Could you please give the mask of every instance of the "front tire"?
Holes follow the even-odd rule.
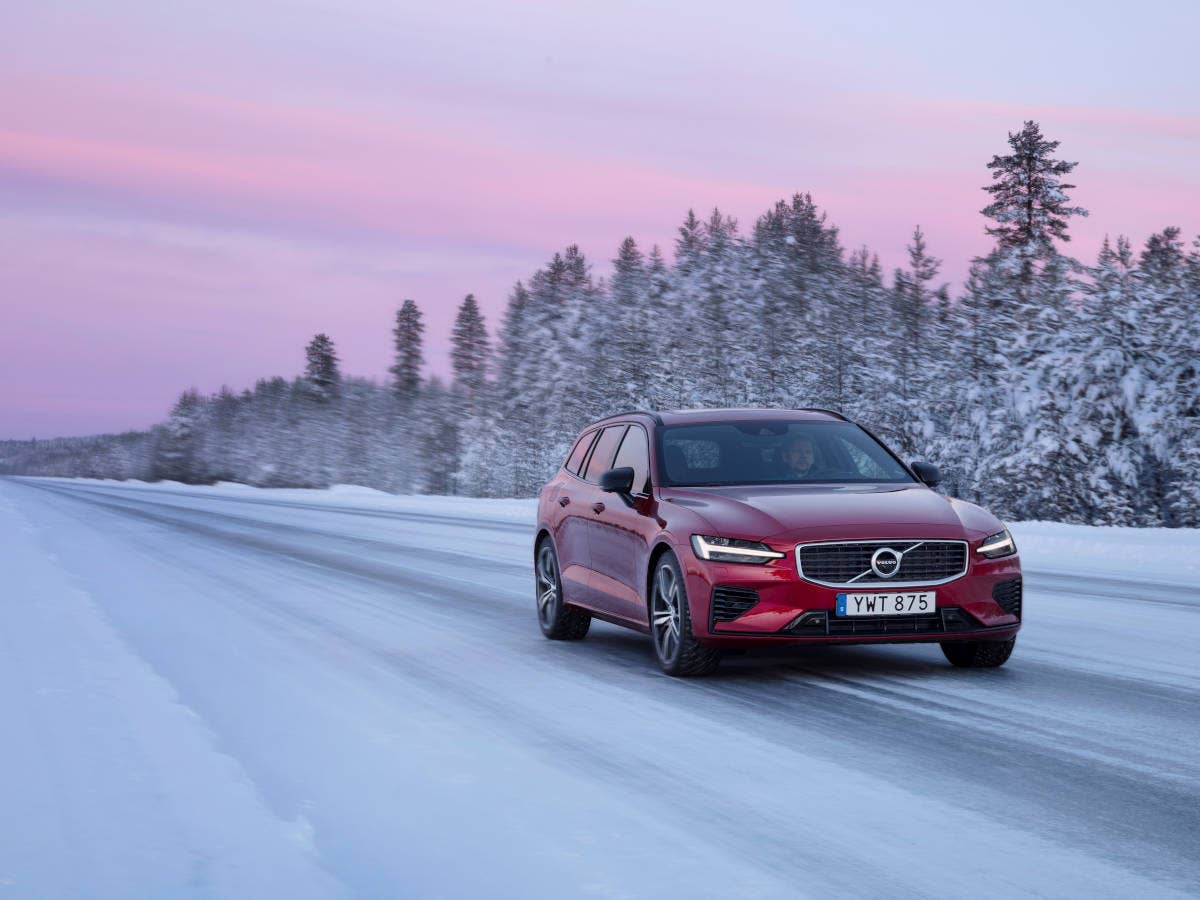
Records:
[[[659,663],[666,674],[679,677],[706,675],[714,671],[720,663],[720,651],[700,644],[693,635],[685,584],[680,565],[673,553],[667,552],[658,561],[651,585],[650,620],[652,638]]]
[[[950,641],[941,643],[941,648],[948,661],[956,667],[971,668],[993,668],[1002,666],[1009,658],[1015,646],[1015,637],[1005,641]]]
[[[585,637],[590,627],[591,615],[576,607],[568,605],[564,599],[557,557],[553,546],[549,539],[544,539],[538,546],[535,556],[535,598],[540,626],[544,635],[550,640],[579,640]]]

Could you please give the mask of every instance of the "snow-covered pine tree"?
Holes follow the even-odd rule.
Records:
[[[392,374],[395,395],[403,404],[411,403],[418,395],[421,383],[420,369],[424,361],[423,350],[423,334],[425,328],[421,311],[413,300],[406,298],[397,312],[393,330],[394,352],[394,363],[388,370]]]
[[[600,345],[611,338],[612,313],[604,295],[593,282],[590,265],[578,245],[569,245],[562,255],[560,343],[565,352],[548,358],[553,366],[546,374],[553,382],[553,397],[547,409],[549,416],[543,442],[540,447],[538,487],[561,462],[575,433],[589,421],[616,411],[613,406],[614,383],[620,376],[611,367],[598,370],[593,360]]]
[[[317,334],[306,348],[306,365],[303,377],[297,381],[295,394],[308,402],[302,403],[295,409],[296,443],[290,463],[300,486],[323,487],[333,483],[338,452],[337,444],[341,435],[336,426],[341,414],[337,406],[341,396],[341,376],[333,342],[326,334]]]
[[[774,208],[758,218],[748,241],[748,263],[753,284],[758,296],[760,319],[755,337],[751,342],[756,348],[758,357],[755,375],[758,393],[767,407],[787,406],[791,401],[791,387],[796,377],[790,365],[794,342],[798,333],[786,260],[787,240],[787,205],[781,201]]]
[[[701,397],[703,390],[696,360],[704,336],[698,301],[700,295],[707,236],[703,224],[691,209],[677,231],[674,265],[665,271],[666,277],[655,285],[657,307],[665,322],[671,323],[658,347],[659,363],[657,367],[659,375],[655,389],[657,400],[655,405],[664,408],[690,408],[702,405]]]
[[[1031,329],[1027,339],[1029,363],[1015,372],[1011,387],[1015,407],[1013,419],[1021,424],[1020,434],[1005,434],[1007,445],[994,471],[1004,486],[1017,489],[1011,514],[1023,519],[1043,517],[1057,521],[1086,522],[1089,516],[1088,481],[1091,465],[1089,450],[1068,425],[1074,402],[1080,391],[1072,359],[1075,349],[1086,340],[1083,321],[1074,302],[1076,287],[1071,274],[1079,264],[1065,256],[1054,254],[1041,266],[1035,291],[1041,307],[1035,330]]]
[[[984,188],[993,199],[981,212],[993,221],[986,231],[997,240],[995,250],[977,262],[977,289],[985,293],[978,307],[982,370],[977,388],[979,400],[977,446],[986,466],[973,474],[977,489],[1004,514],[1019,516],[1047,513],[1079,515],[1078,498],[1086,492],[1080,459],[1081,449],[1063,429],[1061,372],[1062,358],[1075,334],[1072,275],[1079,263],[1059,254],[1055,242],[1069,240],[1068,223],[1072,216],[1088,214],[1083,208],[1069,205],[1068,190],[1075,187],[1062,181],[1078,164],[1054,158],[1059,142],[1046,140],[1035,122],[1027,121],[1019,132],[1007,135],[1011,154],[994,156],[987,166],[992,172],[992,183]]]
[[[767,369],[759,368],[760,380],[767,384],[763,401],[778,406],[834,405],[837,381],[836,367],[844,355],[836,345],[847,337],[834,331],[833,322],[838,313],[830,308],[842,303],[846,281],[837,227],[827,224],[826,215],[815,205],[810,194],[795,194],[789,202],[780,201],[757,221],[752,241],[756,282],[762,293],[763,348]]]
[[[1056,252],[1054,241],[1069,242],[1068,224],[1070,217],[1089,215],[1085,208],[1070,206],[1066,192],[1076,187],[1061,180],[1075,169],[1078,163],[1055,159],[1053,155],[1061,142],[1045,140],[1036,122],[1026,121],[1019,132],[1008,135],[1011,154],[993,156],[987,166],[992,172],[993,183],[983,188],[994,198],[981,212],[996,223],[985,230],[997,240],[998,249],[1018,253],[1025,258],[1036,259]]]
[[[1200,297],[1191,292],[1193,274],[1177,227],[1169,227],[1149,238],[1140,256],[1136,276],[1144,320],[1135,338],[1145,367],[1145,402],[1137,414],[1138,424],[1146,438],[1150,453],[1141,481],[1142,494],[1150,500],[1157,524],[1173,527],[1197,522],[1197,505],[1200,500],[1200,433],[1197,420],[1200,415],[1200,378],[1197,371],[1200,358],[1200,338],[1197,327],[1197,307]]]
[[[241,456],[243,441],[241,409],[241,400],[227,385],[223,385],[218,393],[210,401],[209,427],[204,436],[203,446],[204,466],[215,481],[236,481],[238,473],[243,467]]]
[[[531,276],[527,292],[522,288],[519,309],[510,308],[511,319],[506,320],[501,362],[501,381],[497,388],[507,395],[505,425],[512,437],[511,443],[505,442],[507,462],[498,476],[510,486],[498,488],[500,495],[513,496],[529,495],[544,481],[546,462],[554,451],[546,445],[567,440],[562,434],[573,426],[565,418],[564,393],[575,388],[575,383],[562,380],[573,364],[566,300],[568,279],[575,276],[568,272],[568,262],[563,253],[555,253],[548,265]],[[576,247],[570,254],[574,261],[580,256]]]
[[[1181,527],[1200,527],[1200,239],[1196,239],[1185,263],[1183,302],[1179,310],[1180,318],[1178,362],[1176,370],[1173,414],[1177,430],[1173,467],[1175,472],[1167,492],[1167,505],[1171,520]]]
[[[321,333],[314,336],[305,349],[306,363],[304,377],[309,389],[310,396],[321,402],[331,402],[337,395],[341,379],[339,363],[333,342],[326,334]]]
[[[677,357],[680,337],[677,327],[683,317],[677,305],[681,298],[679,293],[674,290],[674,275],[658,245],[653,245],[646,263],[647,283],[647,305],[643,327],[647,330],[649,351],[642,366],[641,382],[644,386],[644,394],[635,400],[633,406],[651,409],[664,409],[679,405],[673,378],[673,360]]]
[[[521,380],[527,370],[527,360],[535,353],[530,341],[530,295],[523,283],[518,280],[509,296],[498,334],[497,347],[491,365],[496,379],[485,383],[485,401],[465,425],[458,480],[463,490],[473,495],[492,497],[517,496],[517,478],[515,474],[520,455],[524,450],[532,419],[521,392]]]
[[[451,334],[451,359],[455,385],[466,402],[469,411],[481,397],[486,377],[490,354],[490,346],[485,322],[473,294],[468,294],[460,305]]]
[[[169,418],[158,430],[151,467],[153,480],[169,480],[191,483],[202,480],[195,468],[195,454],[198,422],[202,412],[203,401],[195,387],[182,392],[172,408]]]
[[[696,269],[692,273],[690,284],[694,292],[692,330],[693,345],[682,357],[690,368],[697,392],[691,403],[703,407],[742,406],[751,404],[755,385],[751,369],[754,357],[742,343],[748,338],[753,342],[756,321],[751,310],[752,299],[744,289],[746,274],[746,251],[738,234],[737,221],[714,208],[704,227],[705,236]]]
[[[893,304],[891,294],[883,284],[880,260],[864,246],[850,254],[845,268],[841,307],[849,334],[847,376],[835,392],[835,408],[880,432],[888,431],[890,439],[890,420],[887,414],[896,395],[895,367],[890,361],[894,340],[889,329],[880,325],[886,322]]]
[[[450,494],[456,492],[459,455],[459,397],[457,391],[448,387],[436,376],[424,383],[418,402],[416,415],[412,418],[410,434],[415,446],[420,474],[418,489],[422,494]]]
[[[940,270],[941,260],[929,254],[924,234],[919,225],[914,228],[911,242],[907,247],[910,268],[896,270],[893,282],[893,327],[888,330],[893,341],[884,358],[892,363],[891,381],[894,385],[893,400],[889,407],[887,431],[895,442],[899,451],[906,456],[925,455],[924,448],[941,423],[935,415],[935,404],[946,374],[941,367],[946,361],[946,347],[942,345],[936,306],[938,291],[932,284]]]
[[[1088,458],[1086,468],[1089,491],[1083,518],[1095,524],[1129,523],[1140,515],[1139,480],[1144,469],[1146,450],[1136,419],[1144,390],[1144,373],[1135,338],[1140,328],[1141,311],[1135,291],[1132,251],[1128,239],[1119,235],[1114,247],[1106,235],[1088,281],[1083,284],[1078,342],[1068,348],[1058,380],[1068,391],[1063,429],[1084,447]]]
[[[648,338],[651,333],[650,304],[650,276],[644,256],[633,237],[626,237],[620,245],[613,263],[613,275],[607,286],[609,315],[608,336],[598,343],[597,351],[604,362],[601,370],[608,373],[611,405],[614,410],[632,409],[646,404],[649,391],[647,380],[652,348]]]

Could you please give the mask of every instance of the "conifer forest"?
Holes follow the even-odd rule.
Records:
[[[672,248],[644,247],[625,237],[610,264],[596,265],[571,244],[512,289],[502,321],[487,323],[470,293],[462,300],[452,334],[452,379],[424,377],[423,318],[419,303],[404,299],[393,320],[395,359],[386,384],[345,375],[336,354],[336,315],[305,349],[303,375],[263,378],[246,391],[182,392],[164,422],[148,431],[80,438],[0,442],[0,472],[315,487],[345,482],[390,491],[497,497],[531,496],[562,460],[578,429],[593,419],[628,410],[750,406],[832,408],[865,425],[907,460],[923,459],[941,468],[943,492],[982,503],[1006,518],[1136,526],[1200,527],[1200,241],[1170,225],[1149,236],[1110,235],[1093,260],[1070,256],[1071,220],[1088,213],[1070,201],[1074,163],[1058,159],[1058,145],[1028,121],[987,164],[983,221],[993,246],[970,264],[969,277],[953,292],[939,280],[941,262],[918,226],[909,237],[906,267],[886,273],[869,248],[844,248],[835,225],[807,192],[779,201],[748,228],[719,212],[686,215]]]

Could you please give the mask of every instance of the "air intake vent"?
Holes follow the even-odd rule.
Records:
[[[934,634],[946,631],[942,615],[932,614],[909,616],[869,617],[832,617],[829,621],[829,634],[839,636],[868,635],[876,636],[898,634]]]
[[[719,586],[713,589],[711,612],[712,623],[729,622],[735,620],[745,613],[758,602],[758,594],[755,590],[726,586]]]
[[[1022,594],[1022,581],[1020,577],[995,584],[992,593],[993,598],[1006,612],[1019,618],[1021,617]]]

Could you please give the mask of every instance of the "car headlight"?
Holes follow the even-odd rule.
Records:
[[[768,546],[760,542],[714,536],[692,535],[691,542],[695,553],[701,559],[711,561],[756,564],[764,564],[769,560],[783,558],[784,553],[771,550]]]
[[[977,549],[978,553],[986,558],[993,559],[1009,556],[1016,553],[1016,546],[1009,532],[1005,529],[984,539]]]

